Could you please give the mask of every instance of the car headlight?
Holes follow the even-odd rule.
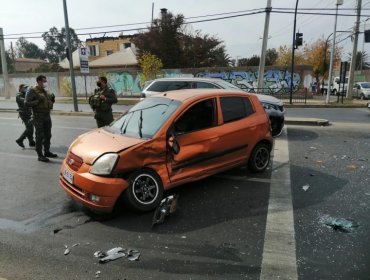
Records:
[[[119,157],[119,155],[115,153],[107,153],[109,154],[105,154],[97,159],[94,163],[90,170],[90,173],[97,175],[109,175],[115,166],[116,163]]]
[[[268,103],[262,102],[262,104],[264,108],[265,109],[269,110],[270,109],[275,109],[276,111],[276,107],[273,105]]]

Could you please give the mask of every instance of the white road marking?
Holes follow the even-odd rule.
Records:
[[[94,129],[97,127],[89,127],[91,128],[83,127],[75,127],[61,126],[57,126],[53,125],[52,128],[53,129],[63,129],[74,130],[78,130],[89,131]],[[0,125],[9,126],[15,126],[22,127],[23,130],[24,128],[22,123],[17,124],[13,123],[1,123],[0,121]]]
[[[286,179],[280,178],[262,178],[244,177],[240,176],[224,175],[217,175],[213,176],[222,179],[237,181],[246,182],[253,182],[266,183],[270,184],[273,180],[276,183],[286,183],[287,181]],[[289,180],[288,181],[289,183]]]
[[[284,132],[280,137],[275,139],[273,166],[274,171],[271,176],[270,194],[266,226],[263,254],[260,279],[262,280],[281,279],[298,279],[296,259],[295,234],[294,225],[293,210],[291,190],[290,176],[289,153],[287,136]]]
[[[13,158],[17,158],[30,159],[35,160],[36,157],[37,159],[37,155],[35,151],[33,155],[25,154],[19,154],[15,153],[3,152],[0,151],[0,155],[8,156]],[[62,154],[58,153],[58,158],[52,158],[51,161],[56,162],[60,162],[61,164],[66,156],[66,154]]]

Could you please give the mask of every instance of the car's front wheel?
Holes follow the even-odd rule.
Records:
[[[267,167],[270,161],[270,149],[268,145],[263,143],[258,143],[254,148],[249,159],[248,164],[249,170],[255,173],[256,173],[264,171]]]
[[[275,137],[279,136],[281,133],[283,128],[284,122],[281,118],[271,117],[270,116],[271,130],[272,136]]]
[[[144,169],[135,172],[131,174],[128,180],[129,181],[129,185],[128,189],[124,193],[124,200],[127,204],[128,207],[134,210],[143,212],[152,210],[159,205],[163,195],[163,186],[162,182],[160,178],[154,171],[148,169]]]

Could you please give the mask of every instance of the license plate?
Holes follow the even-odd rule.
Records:
[[[63,175],[64,179],[70,183],[71,184],[73,184],[73,175],[66,167],[63,171]]]

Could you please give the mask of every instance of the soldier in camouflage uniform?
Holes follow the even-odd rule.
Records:
[[[94,111],[97,124],[98,127],[102,127],[108,125],[113,121],[112,104],[117,103],[117,99],[115,91],[111,88],[107,86],[107,77],[99,77],[99,79],[97,82],[98,90],[96,90],[95,94],[89,98],[89,103],[91,107]]]
[[[16,100],[18,107],[19,116],[25,126],[25,130],[24,131],[21,135],[16,141],[16,142],[20,147],[25,148],[23,141],[27,138],[29,142],[29,147],[33,147],[35,146],[35,142],[33,138],[33,135],[34,129],[31,117],[32,117],[32,113],[30,108],[25,106],[25,97],[28,86],[21,84],[19,87],[19,91],[16,97]]]
[[[53,103],[55,102],[55,95],[47,93],[46,89],[47,85],[47,80],[45,76],[41,75],[36,78],[37,85],[29,90],[26,95],[25,105],[32,108],[35,128],[36,132],[36,151],[38,156],[38,160],[43,162],[47,162],[50,160],[47,158],[56,158],[57,154],[50,152],[50,146],[51,132],[52,122],[50,116],[50,111],[53,107]]]

